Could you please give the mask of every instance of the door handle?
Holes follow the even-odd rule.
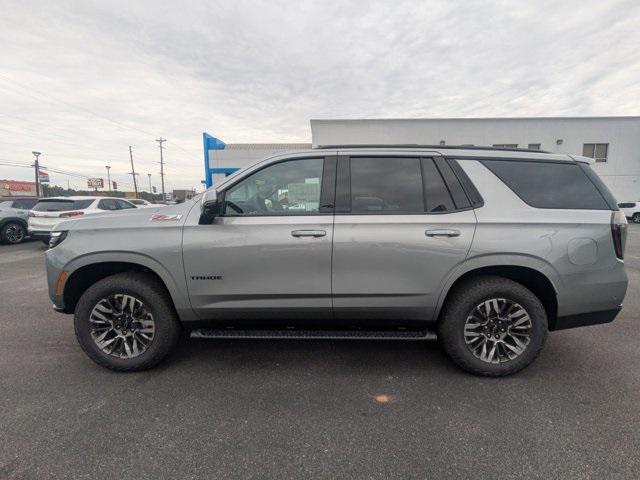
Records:
[[[425,235],[429,237],[456,237],[460,236],[460,231],[453,229],[435,229],[431,230],[426,230]]]
[[[322,230],[295,230],[290,233],[294,237],[321,237],[326,236],[326,231]]]

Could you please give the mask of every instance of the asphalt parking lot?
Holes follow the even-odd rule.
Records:
[[[144,373],[116,374],[98,367],[83,354],[74,337],[71,317],[52,312],[46,290],[43,256],[45,247],[39,242],[0,247],[0,478],[53,478],[265,478],[637,478],[640,467],[640,335],[638,326],[640,301],[640,227],[631,224],[626,267],[631,281],[623,312],[613,324],[552,333],[538,362],[516,376],[502,379],[477,378],[460,371],[447,360],[437,343],[314,341],[230,341],[184,340],[175,354],[156,369]]]

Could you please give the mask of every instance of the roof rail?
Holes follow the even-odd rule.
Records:
[[[388,148],[399,148],[442,149],[478,150],[489,150],[523,152],[546,153],[553,153],[544,150],[521,148],[498,147],[488,146],[454,145],[432,145],[410,144],[356,144],[352,145],[319,145],[312,148],[317,149],[343,149]]]

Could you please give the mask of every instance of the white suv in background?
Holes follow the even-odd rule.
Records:
[[[164,205],[161,205],[155,204],[143,199],[129,199],[128,201],[133,204],[138,208],[151,208],[163,206]]]
[[[50,236],[52,228],[63,220],[80,216],[96,214],[127,209],[133,209],[137,207],[126,200],[120,198],[106,197],[73,196],[69,197],[56,197],[41,199],[33,208],[29,213],[28,224],[28,232],[31,237],[41,240],[48,245]]]
[[[626,217],[630,219],[635,223],[640,223],[640,202],[623,202],[618,204],[618,206],[624,213]]]

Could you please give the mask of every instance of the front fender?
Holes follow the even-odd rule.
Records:
[[[195,318],[189,302],[183,272],[179,271],[179,277],[177,278],[163,265],[152,257],[139,252],[117,251],[104,251],[95,253],[88,253],[74,258],[60,269],[69,271],[69,278],[80,268],[95,264],[111,262],[124,263],[129,263],[141,266],[155,273],[162,280],[168,291],[179,316],[181,320],[187,321]]]

